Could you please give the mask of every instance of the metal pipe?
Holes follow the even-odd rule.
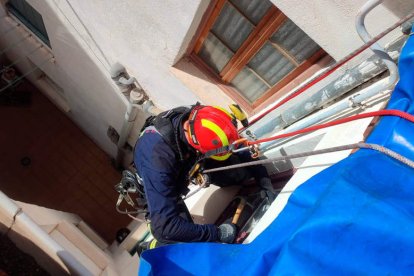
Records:
[[[304,128],[317,123],[343,111],[348,108],[358,104],[365,100],[370,98],[381,91],[391,89],[398,80],[398,69],[396,65],[392,60],[392,59],[378,44],[374,43],[371,47],[375,54],[379,56],[383,60],[390,72],[390,76],[387,78],[377,82],[369,87],[350,97],[314,115],[300,121],[280,132],[280,134],[289,132]],[[371,38],[365,27],[365,23],[364,22],[366,14],[383,1],[381,0],[370,0],[364,5],[358,13],[356,21],[356,28],[361,37],[365,42]],[[261,145],[261,150],[269,150],[281,145],[289,139],[287,139],[277,141],[277,143],[268,142]]]
[[[383,2],[383,0],[370,0],[365,3],[359,11],[357,15],[355,23],[357,32],[360,37],[365,43],[369,42],[372,38],[368,32],[365,26],[365,18],[368,13],[377,6]],[[387,67],[390,72],[389,87],[392,88],[398,80],[398,69],[392,58],[384,50],[378,43],[374,43],[370,48],[379,58],[381,58],[384,63]]]
[[[377,82],[354,95],[348,98],[344,99],[337,103],[313,115],[309,116],[302,120],[301,120],[280,132],[277,132],[277,135],[295,131],[314,125],[343,111],[353,106],[357,106],[362,102],[372,97],[382,91],[386,90],[389,86],[389,78],[387,78]],[[260,147],[262,150],[267,152],[267,154],[271,154],[272,150],[284,144],[293,138],[286,138],[271,142],[263,143]]]
[[[286,104],[283,109],[276,110],[272,114],[272,120],[265,120],[250,128],[258,138],[264,137],[291,125],[325,106],[329,106],[334,101],[341,98],[345,94],[374,77],[385,71],[387,68],[375,54],[354,68],[348,70],[341,76],[314,93],[310,93],[306,100],[297,99],[295,103]],[[405,37],[401,37],[387,47],[387,50],[393,53],[393,57],[396,61],[399,55],[399,51],[405,41]]]
[[[275,105],[257,116],[250,119],[250,126],[251,126],[279,107],[286,103],[295,97],[304,92],[317,83],[321,81],[327,77],[334,72],[343,65],[367,49],[372,45],[378,41],[397,27],[414,17],[414,12],[412,12],[385,30],[345,57],[316,75],[309,80],[303,83],[298,87],[284,97],[278,100]],[[239,131],[245,130],[244,128]]]

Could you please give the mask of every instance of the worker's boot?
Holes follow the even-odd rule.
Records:
[[[146,241],[142,242],[138,245],[137,252],[139,256],[141,255],[143,251],[150,249],[152,249],[165,245],[167,245],[167,243],[163,243],[156,240],[157,239],[153,239],[149,241]]]

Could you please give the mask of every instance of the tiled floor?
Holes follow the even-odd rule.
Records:
[[[120,179],[120,174],[110,165],[110,158],[69,119],[61,112],[39,92],[28,83],[24,83],[18,88],[32,91],[32,103],[27,107],[8,106],[0,105],[0,190],[13,199],[54,209],[77,214],[108,242],[112,242],[118,229],[127,225],[131,219],[114,211],[117,197],[113,187]],[[31,158],[31,164],[25,167],[20,163],[23,157]]]

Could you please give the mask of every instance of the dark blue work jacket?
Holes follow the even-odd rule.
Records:
[[[184,162],[179,160],[178,156],[168,144],[164,140],[154,127],[149,127],[144,130],[135,147],[134,154],[134,164],[139,174],[143,179],[150,217],[151,232],[158,241],[187,242],[216,241],[218,240],[217,226],[211,224],[207,225],[202,225],[196,224],[180,216],[180,208],[178,204],[181,195],[188,193],[188,183],[187,178],[188,172],[195,161],[195,158],[190,158]]]
[[[188,172],[197,160],[195,155],[186,143],[182,128],[182,117],[172,117],[172,123],[178,134],[181,152],[185,160],[181,161],[179,156],[152,125],[144,130],[135,147],[134,154],[134,161],[135,167],[143,180],[150,216],[151,232],[157,240],[163,242],[187,242],[218,241],[218,231],[216,226],[211,224],[205,225],[194,224],[191,219],[182,215],[183,211],[181,195],[188,193]],[[252,177],[254,177],[259,185],[263,182],[271,182],[264,166],[252,166],[245,168],[241,168],[209,174],[211,183],[221,186],[240,184]],[[204,164],[205,169],[252,161],[249,152],[243,152],[238,154],[234,154],[225,161],[215,161],[211,159],[207,159]]]

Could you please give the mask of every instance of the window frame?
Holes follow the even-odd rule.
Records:
[[[228,3],[237,9],[229,0],[215,0],[209,7],[205,14],[191,47],[189,49],[188,55],[190,59],[208,75],[217,85],[222,90],[238,103],[249,113],[253,113],[259,109],[267,102],[271,99],[273,100],[282,96],[279,91],[309,69],[320,60],[329,55],[321,48],[310,57],[300,64],[294,63],[297,67],[286,75],[281,80],[271,87],[262,95],[252,103],[247,100],[230,82],[254,56],[283,24],[288,18],[273,4],[253,30],[221,71],[220,73],[215,72],[211,67],[198,56],[205,40],[220,14],[225,4]],[[291,55],[287,54],[285,49],[281,48],[283,56],[291,60]],[[243,12],[239,12],[244,16]]]
[[[50,49],[52,49],[50,42],[49,36],[44,22],[43,17],[40,13],[25,0],[24,0],[25,4],[30,6],[40,17],[42,21],[43,26],[46,33],[46,37],[41,31],[27,19],[26,16],[21,13],[18,9],[14,7],[10,0],[7,0],[4,6],[8,14],[8,15],[16,21],[20,23],[22,27],[23,27],[32,34],[38,38],[38,39],[42,44]]]

